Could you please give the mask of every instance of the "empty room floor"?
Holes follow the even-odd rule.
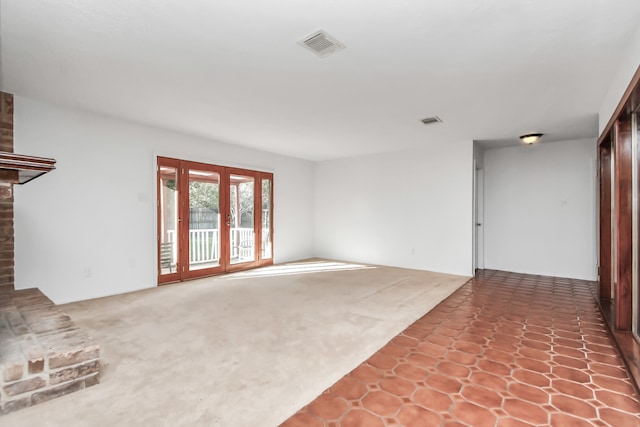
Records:
[[[640,426],[640,404],[639,397],[595,303],[593,282],[485,270],[404,331],[284,423],[282,427],[437,426],[505,427],[510,426]]]
[[[275,427],[281,423],[464,284],[470,278],[431,272],[318,260],[310,260],[164,286],[137,292],[58,306],[65,312],[100,345],[100,384],[0,417],[0,426],[65,426],[169,426]]]
[[[101,380],[96,386],[0,417],[0,426],[165,426],[286,427],[471,426],[640,426],[640,401],[595,303],[592,282],[484,270],[470,281],[465,277],[394,268],[315,260],[182,283],[128,294],[60,306],[101,345]]]

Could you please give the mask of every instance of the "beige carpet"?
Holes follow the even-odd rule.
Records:
[[[313,260],[187,282],[128,294],[60,306],[101,345],[103,369],[99,385],[0,418],[0,426],[210,426],[239,427],[276,426],[318,395],[467,281],[465,277],[402,269]]]

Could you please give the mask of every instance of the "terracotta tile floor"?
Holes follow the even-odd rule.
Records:
[[[284,427],[305,426],[355,427],[398,426],[563,426],[640,426],[640,400],[594,301],[595,288],[593,282],[484,270],[448,298],[284,423]]]

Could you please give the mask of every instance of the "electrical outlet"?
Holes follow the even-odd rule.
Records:
[[[92,276],[92,269],[90,267],[86,267],[84,270],[84,277],[87,278],[91,278]]]

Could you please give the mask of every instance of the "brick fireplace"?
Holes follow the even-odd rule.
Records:
[[[56,160],[15,154],[13,129],[14,103],[13,95],[0,91],[0,402],[0,415],[43,402],[97,384],[100,367],[99,358],[100,346],[94,341],[38,289],[15,290],[14,281],[15,252],[14,247],[14,208],[13,185],[27,182],[53,169]]]
[[[14,200],[12,194],[5,198],[0,198],[0,289],[14,289],[14,239],[13,208]],[[0,92],[0,151],[14,153],[13,123],[14,109],[13,95],[4,92]]]

